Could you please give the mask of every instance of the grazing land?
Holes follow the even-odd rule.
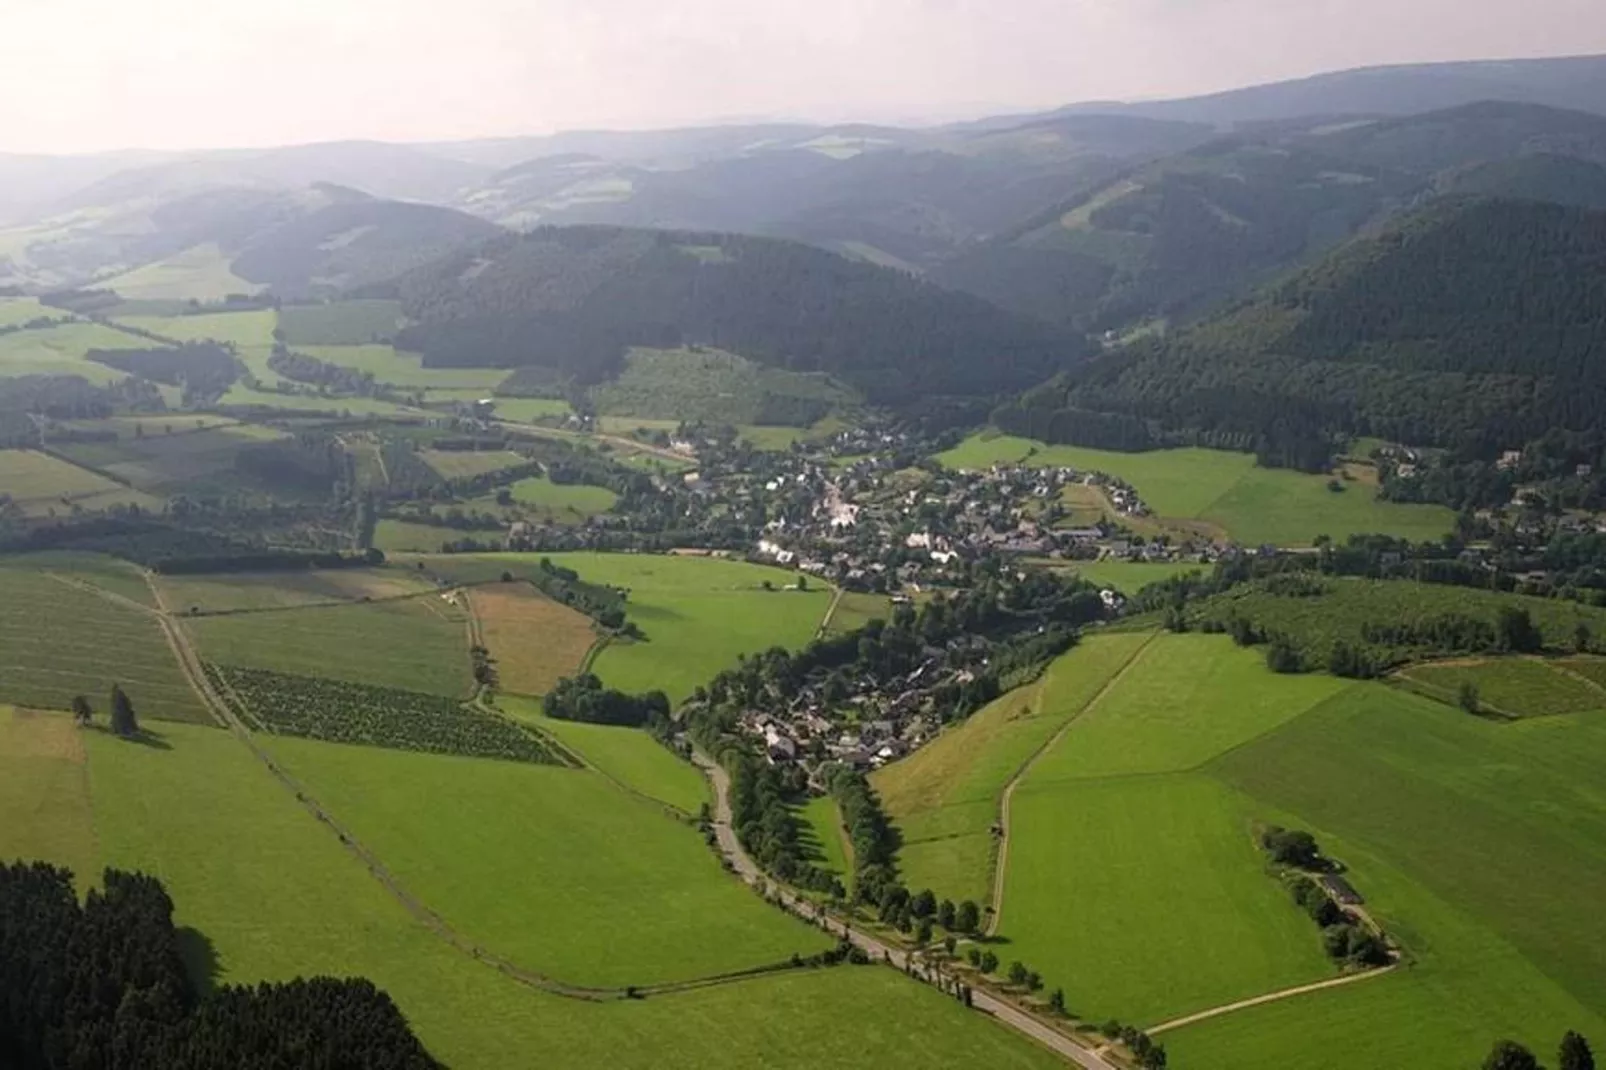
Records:
[[[741,654],[757,653],[776,645],[797,649],[811,641],[830,603],[831,592],[821,587],[800,591],[780,589],[796,581],[793,572],[709,557],[578,552],[549,555],[555,564],[575,570],[583,580],[628,589],[627,615],[645,634],[645,640],[612,643],[596,657],[593,669],[608,686],[632,693],[662,689],[673,701],[680,701],[719,672],[734,665]],[[763,590],[766,581],[776,589]]]
[[[155,600],[143,570],[137,566],[121,559],[100,554],[74,551],[44,551],[8,557],[0,564],[0,568],[30,569],[54,573],[80,584],[88,584],[132,602],[156,609]]]
[[[364,569],[351,568],[291,572],[159,575],[155,578],[169,607],[176,613],[207,614],[385,599],[429,592],[434,585],[401,569]]]
[[[510,487],[514,501],[553,523],[579,523],[612,510],[619,497],[607,488],[581,484],[556,484],[545,476],[522,479]]]
[[[54,319],[67,318],[63,310],[46,307],[35,298],[21,297],[0,297],[0,328],[20,326],[42,318]]]
[[[524,457],[507,450],[483,451],[453,451],[427,449],[419,451],[418,457],[445,479],[469,478],[515,467],[528,463]]]
[[[861,628],[871,620],[878,619],[886,622],[892,618],[893,606],[889,596],[862,592],[844,591],[825,627],[828,635],[846,634]]]
[[[1139,562],[1115,560],[1077,562],[1072,566],[1076,575],[1090,582],[1131,595],[1135,594],[1148,585],[1192,572],[1208,573],[1211,566],[1190,562]]]
[[[349,300],[317,305],[291,305],[282,307],[278,313],[278,326],[287,345],[294,347],[321,345],[358,345],[387,342],[394,334],[402,318],[400,302],[385,300]]]
[[[514,422],[530,422],[544,418],[568,416],[572,410],[568,402],[562,399],[506,397],[499,396],[494,399],[493,413],[496,420]]]
[[[88,808],[89,788],[82,731],[66,713],[22,710],[0,704],[0,830],[0,862],[35,858],[60,860],[82,874],[94,874],[97,860],[94,831]]]
[[[460,930],[500,955],[573,984],[618,987],[681,980],[773,963],[825,947],[829,938],[769,907],[725,875],[694,829],[586,771],[278,740],[272,750],[409,888]],[[553,923],[560,904],[562,924]]]
[[[146,508],[160,505],[155,499],[59,458],[34,450],[0,449],[0,495],[8,496],[26,517],[65,515],[75,509],[93,511],[115,505],[136,504]]]
[[[510,716],[534,725],[560,742],[587,765],[628,788],[693,816],[711,799],[707,779],[688,761],[680,758],[641,729],[568,721],[545,717],[537,700],[504,694],[497,699],[497,706]]]
[[[525,583],[476,588],[467,594],[480,627],[484,643],[495,663],[499,689],[513,694],[539,696],[549,691],[560,679],[577,674],[598,637],[590,617],[549,598]]]
[[[142,718],[210,723],[210,717],[183,675],[154,615],[27,567],[27,558],[8,559],[0,568],[0,700],[35,708],[67,709],[75,695],[83,694],[105,718],[108,692],[114,683],[122,685]]]
[[[74,322],[51,327],[19,331],[0,336],[0,378],[37,375],[76,376],[98,385],[119,382],[128,377],[126,373],[86,359],[87,352],[97,349],[106,350],[148,348],[152,343],[148,340],[91,322]]]
[[[824,375],[799,373],[760,365],[739,356],[719,350],[698,348],[669,350],[632,349],[625,368],[617,380],[593,388],[592,395],[598,411],[612,416],[676,422],[681,420],[743,425],[791,423],[803,428],[814,423],[832,408],[857,404],[860,399],[852,389]]]
[[[803,821],[805,837],[811,842],[813,864],[836,875],[846,883],[852,872],[845,840],[846,833],[843,827],[839,808],[835,800],[827,795],[810,799],[802,808],[799,815]]]
[[[273,309],[252,309],[238,311],[189,315],[153,316],[134,315],[119,317],[118,321],[177,342],[211,341],[232,344],[242,349],[253,348],[268,350],[273,346],[276,317]],[[135,338],[137,345],[149,345],[148,341]]]
[[[373,545],[385,553],[438,553],[444,544],[454,541],[460,534],[449,528],[403,521],[390,518],[381,518],[376,525]]]
[[[265,288],[233,274],[231,259],[216,242],[208,242],[184,250],[162,260],[147,264],[97,284],[129,300],[194,299],[204,301],[217,301],[234,294],[254,294]]]
[[[998,819],[1002,794],[1011,780],[1072,718],[1076,717],[1151,640],[1149,634],[1092,635],[1054,662],[1037,682],[1006,694],[909,757],[876,773],[871,780],[904,839],[898,862],[906,883],[915,888],[931,887],[945,897],[986,902],[992,890],[993,827]]]
[[[1569,663],[1523,658],[1502,658],[1416,665],[1400,671],[1398,678],[1430,697],[1452,703],[1457,702],[1464,685],[1476,688],[1480,708],[1499,714],[1522,717],[1575,713],[1587,710],[1606,710],[1606,692],[1586,674],[1569,669]],[[1579,659],[1593,669],[1591,659]]]
[[[937,459],[951,467],[973,469],[999,464],[1054,465],[1107,473],[1129,482],[1158,517],[1168,520],[1204,522],[1244,545],[1305,546],[1324,533],[1338,542],[1358,533],[1384,533],[1417,540],[1435,539],[1452,530],[1454,514],[1445,507],[1391,503],[1377,499],[1375,487],[1363,480],[1340,481],[1341,491],[1328,490],[1330,477],[1255,466],[1253,455],[1195,448],[1126,453],[1066,446],[1051,446],[1018,437],[981,435],[973,436]]]
[[[396,350],[391,345],[359,344],[355,345],[305,345],[297,347],[297,351],[337,365],[371,373],[376,381],[404,390],[457,389],[475,392],[479,397],[488,395],[510,374],[504,369],[448,368],[426,368],[420,355]]]
[[[197,617],[184,622],[204,658],[216,664],[389,687],[454,698],[468,695],[471,685],[466,613],[441,598],[428,597],[366,604],[290,609],[274,612]]]

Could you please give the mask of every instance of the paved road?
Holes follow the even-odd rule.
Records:
[[[776,891],[788,910],[806,919],[817,918],[814,904],[769,881],[739,843],[732,827],[728,798],[730,786],[729,775],[721,766],[699,753],[694,753],[694,760],[710,778],[715,788],[714,829],[719,847],[738,875],[749,884],[767,885]],[[976,987],[972,992],[972,1007],[992,1016],[1001,1023],[1029,1037],[1085,1070],[1118,1070],[1114,1066],[1092,1051],[1008,1003]],[[886,957],[899,969],[911,969],[910,957],[907,953],[833,918],[830,931],[845,935],[854,944],[878,960]],[[911,967],[917,976],[928,977],[926,966],[916,956]]]

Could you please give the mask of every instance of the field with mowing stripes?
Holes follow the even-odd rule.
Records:
[[[417,691],[448,697],[466,697],[471,685],[466,613],[436,597],[378,603],[293,609],[279,611],[186,619],[182,625],[192,636],[202,657],[214,663]]]
[[[560,679],[577,674],[598,637],[589,617],[542,594],[529,584],[516,583],[476,588],[468,593],[486,646],[496,663],[499,690],[520,695],[545,695]]]
[[[1589,710],[1606,710],[1606,690],[1591,680],[1591,674],[1600,675],[1600,662],[1588,659],[1560,662],[1521,658],[1502,658],[1462,662],[1430,663],[1402,669],[1397,677],[1409,687],[1441,701],[1455,703],[1463,686],[1469,683],[1477,689],[1481,709],[1508,716],[1524,717],[1574,713]],[[1583,665],[1583,672],[1570,668],[1574,665]]]
[[[142,718],[210,722],[209,716],[183,675],[154,616],[19,565],[27,559],[8,559],[0,568],[0,700],[32,707],[66,709],[75,695],[84,694],[104,717],[111,684],[120,682]]]
[[[88,809],[88,777],[85,761],[84,734],[66,713],[20,710],[0,704],[0,818],[0,863],[20,858],[57,859],[85,875],[96,872],[97,855],[94,832]]]
[[[159,507],[158,500],[61,459],[34,450],[0,449],[0,495],[9,496],[25,516],[67,515],[76,508],[88,511],[103,509],[115,505],[136,504],[146,508]]]
[[[363,569],[351,568],[292,572],[162,575],[156,578],[167,605],[174,613],[218,613],[386,599],[430,592],[434,586],[401,569]]]
[[[427,449],[419,451],[419,458],[432,469],[445,479],[469,478],[520,466],[528,463],[524,457],[510,451],[452,451]]]

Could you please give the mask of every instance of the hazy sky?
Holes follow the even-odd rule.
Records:
[[[417,140],[544,132],[559,128],[660,126],[733,117],[919,119],[1101,99],[1174,96],[1370,63],[1606,52],[1606,3],[1601,0],[457,0],[0,0],[0,151],[80,151],[119,147],[175,148],[293,143],[352,137]]]

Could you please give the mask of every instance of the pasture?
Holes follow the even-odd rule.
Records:
[[[127,300],[151,300],[192,299],[203,301],[218,301],[232,294],[256,294],[266,287],[241,278],[233,272],[231,259],[215,241],[192,246],[166,258],[146,264],[96,284],[99,288],[110,289]]]
[[[0,448],[0,495],[8,496],[25,516],[33,517],[68,514],[76,509],[95,511],[115,505],[134,504],[148,508],[160,506],[156,499],[73,464],[38,451]]]
[[[434,585],[400,569],[366,569],[348,568],[291,572],[161,575],[155,578],[171,611],[183,614],[205,614],[377,600],[430,592]]]
[[[835,874],[847,885],[852,872],[846,838],[847,834],[842,824],[840,811],[834,799],[826,795],[809,799],[799,813],[803,828],[802,833],[812,855],[812,864]]]
[[[0,560],[0,568],[32,569],[64,576],[78,584],[89,584],[113,595],[150,608],[156,608],[155,598],[140,567],[122,559],[100,554],[76,551],[45,551],[18,555],[9,555]]]
[[[183,621],[204,659],[220,664],[347,681],[451,697],[467,696],[471,688],[467,615],[454,605],[434,596],[422,598],[339,606],[322,606],[220,616],[201,616]]]
[[[1137,593],[1149,585],[1193,572],[1207,575],[1212,567],[1194,562],[1145,562],[1111,559],[1098,561],[1076,562],[1070,566],[1078,577],[1103,587],[1112,588],[1129,596]]]
[[[894,607],[889,596],[864,592],[844,591],[825,626],[825,632],[829,635],[840,635],[857,630],[876,618],[885,622],[891,619]]]
[[[416,523],[389,518],[381,518],[376,525],[373,545],[385,553],[438,553],[443,544],[460,538],[462,533],[446,527]]]
[[[1232,1064],[1257,1070],[1296,1063],[1325,1070],[1357,1065],[1408,1065],[1440,1070],[1476,1064],[1497,1037],[1512,1036],[1543,1051],[1567,1028],[1606,1036],[1606,976],[1599,968],[1598,949],[1606,944],[1605,921],[1594,903],[1606,877],[1606,804],[1595,787],[1606,752],[1606,717],[1595,711],[1501,724],[1380,685],[1363,683],[1253,744],[1225,755],[1210,768],[1211,775],[1256,801],[1256,814],[1313,830],[1333,856],[1347,862],[1372,911],[1405,944],[1412,968],[1393,977],[1185,1028],[1165,1038],[1176,1056],[1194,1065]]]
[[[1117,476],[1132,485],[1157,517],[1163,520],[1201,522],[1246,545],[1306,546],[1321,534],[1341,542],[1356,533],[1384,533],[1419,541],[1439,538],[1453,527],[1453,513],[1444,507],[1393,503],[1377,499],[1375,486],[1363,480],[1340,481],[1341,491],[1328,490],[1329,476],[1257,467],[1253,455],[1197,448],[1127,453],[1067,446],[1052,446],[1022,438],[982,433],[937,456],[939,461],[953,468],[974,469],[999,464],[1065,466]]]
[[[757,653],[776,645],[799,649],[812,639],[830,602],[831,592],[820,586],[804,592],[779,589],[796,581],[792,573],[762,566],[708,557],[577,552],[549,554],[554,564],[575,570],[583,580],[628,589],[627,616],[644,631],[646,639],[611,644],[596,658],[593,669],[608,686],[632,693],[661,690],[677,703],[719,672],[734,665],[741,654]],[[767,580],[775,590],[762,589]]]
[[[1477,689],[1480,710],[1512,717],[1544,716],[1606,709],[1606,691],[1583,674],[1570,671],[1564,663],[1524,658],[1493,659],[1419,664],[1400,670],[1396,677],[1412,689],[1444,702],[1457,703],[1461,688],[1469,684]]]
[[[97,385],[105,385],[125,380],[126,373],[84,358],[93,349],[107,350],[147,348],[153,344],[148,340],[95,323],[73,322],[52,327],[14,332],[0,336],[0,378],[39,375],[76,376]]]
[[[104,723],[110,686],[121,684],[142,719],[185,720],[210,724],[210,716],[186,680],[154,615],[72,583],[70,574],[59,578],[34,568],[26,557],[5,559],[0,565],[0,700],[35,708],[67,709],[75,695],[86,695]]]
[[[874,773],[871,780],[904,840],[898,863],[906,883],[915,888],[931,887],[944,897],[985,902],[990,895],[994,845],[991,833],[1006,785],[1059,730],[1080,713],[1152,640],[1149,634],[1092,635],[1054,662],[1037,682],[1014,690],[946,731],[909,757]]]
[[[510,487],[514,501],[527,511],[551,522],[579,524],[611,510],[618,500],[618,496],[607,488],[581,484],[555,484],[546,475],[519,480]]]
[[[526,464],[527,460],[520,455],[507,450],[469,451],[423,449],[418,451],[419,458],[445,480],[470,478],[504,470]]]
[[[478,392],[482,396],[489,395],[510,373],[505,369],[463,368],[431,368],[423,366],[421,355],[396,350],[388,344],[362,344],[358,345],[304,345],[296,347],[297,351],[330,363],[372,373],[376,381],[405,390],[420,389],[460,389]]]
[[[402,319],[400,302],[378,299],[338,301],[313,305],[285,305],[278,310],[277,323],[287,345],[294,347],[321,345],[359,345],[388,342],[394,335]]]
[[[577,674],[599,637],[589,617],[546,596],[527,584],[517,583],[475,588],[465,593],[477,621],[483,642],[495,662],[499,690],[521,695],[543,696],[562,678]]]
[[[181,417],[163,425],[163,433],[149,433],[115,442],[70,443],[59,448],[60,453],[74,462],[96,468],[149,494],[164,495],[198,491],[211,480],[219,480],[218,489],[238,490],[242,478],[235,466],[241,449],[286,438],[285,432],[245,423],[198,430]]]
[[[228,312],[212,312],[189,315],[150,316],[136,315],[120,317],[118,321],[176,342],[193,342],[210,341],[230,344],[242,348],[272,349],[276,321],[274,309],[248,309]],[[150,345],[146,339],[136,339],[139,345]]]
[[[542,398],[500,397],[494,398],[493,415],[496,420],[515,422],[531,422],[544,418],[568,416],[572,410],[568,402],[562,399]]]
[[[514,961],[573,984],[618,987],[687,979],[772,963],[827,947],[826,935],[787,918],[725,875],[694,829],[586,771],[350,747],[336,748],[281,738],[270,744],[278,759],[362,841],[384,858],[391,872],[461,932]]]
[[[43,318],[55,319],[67,318],[71,315],[60,309],[51,308],[44,305],[35,298],[27,297],[2,297],[0,301],[0,328],[15,327]]]
[[[795,372],[761,365],[731,353],[698,347],[672,350],[637,348],[628,353],[624,370],[616,380],[593,387],[590,393],[598,411],[616,417],[675,422],[683,420],[743,425],[781,422],[772,413],[803,414],[801,423],[811,423],[828,409],[859,403],[856,392],[826,375]]]
[[[95,872],[97,851],[88,806],[88,777],[85,765],[84,734],[66,713],[21,710],[0,704],[0,862],[37,858],[59,860],[87,877]]]
[[[637,793],[667,804],[687,814],[695,815],[702,805],[712,800],[707,780],[690,762],[679,758],[641,729],[566,721],[545,717],[538,700],[503,694],[496,699],[497,707],[508,715],[535,726],[556,739],[589,766]]]

